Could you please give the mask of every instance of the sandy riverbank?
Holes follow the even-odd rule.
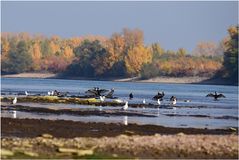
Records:
[[[52,73],[21,73],[17,74],[13,74],[5,75],[1,75],[1,77],[8,78],[55,78],[56,76],[56,74]]]
[[[180,78],[174,77],[158,77],[145,80],[141,80],[137,77],[133,77],[135,78],[131,78],[113,79],[98,79],[101,80],[108,80],[120,82],[146,82],[163,83],[201,83],[199,82],[204,81],[210,78],[206,77],[178,77]],[[64,78],[62,77],[58,77],[57,74],[51,73],[21,73],[19,74],[14,74],[6,75],[2,75],[2,77],[11,78]],[[71,79],[86,79],[84,78],[68,78]],[[97,79],[93,79],[91,80],[95,80]],[[66,79],[68,79],[67,77]]]
[[[132,82],[151,83],[163,83],[190,84],[212,84],[233,85],[230,81],[226,80],[218,79],[210,79],[210,77],[200,77],[196,76],[192,77],[157,77],[144,80],[139,79],[139,77],[127,78],[117,78],[119,79],[111,78],[97,78],[77,77],[63,77],[53,73],[21,73],[19,74],[1,75],[1,77],[10,78],[39,78],[58,79],[62,79],[81,80],[99,80],[106,81],[125,82]]]
[[[203,158],[238,159],[238,136],[236,132],[229,131],[225,133],[221,130],[194,129],[192,128],[172,128],[149,125],[142,125],[130,124],[127,126],[120,124],[90,123],[78,122],[59,120],[53,121],[51,120],[21,119],[1,118],[2,128],[2,141],[1,145],[2,151],[2,158],[87,158],[158,158]]]
[[[15,158],[55,158],[73,158],[78,159],[82,158],[107,159],[117,158],[146,159],[172,158],[176,159],[183,158],[198,159],[207,158],[214,159],[218,158],[223,159],[238,159],[238,150],[237,135],[226,135],[222,136],[216,135],[185,135],[181,133],[177,135],[161,135],[157,134],[152,136],[130,136],[122,135],[115,137],[89,138],[77,137],[72,139],[58,138],[51,137],[51,135],[45,135],[35,138],[2,138],[2,158],[6,158],[10,157]]]
[[[157,82],[164,83],[199,83],[201,82],[210,79],[207,77],[178,77],[180,78],[174,77],[155,77],[157,78],[153,78],[145,80],[139,80],[139,82],[152,82],[150,83],[154,82],[159,83]]]

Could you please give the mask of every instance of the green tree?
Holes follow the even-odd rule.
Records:
[[[9,73],[19,73],[27,71],[31,68],[32,62],[31,56],[28,51],[29,49],[29,48],[25,41],[19,41],[19,43],[17,45],[16,50],[10,50],[9,55],[9,59],[7,63],[5,64],[7,68],[5,71]]]
[[[158,60],[163,53],[165,52],[163,48],[161,47],[159,43],[153,43],[151,46],[151,47],[153,58],[152,57],[153,61],[154,61]]]
[[[237,26],[233,26],[229,28],[228,31],[230,38],[229,40],[225,42],[225,49],[226,47],[224,54],[224,63],[223,63],[225,70],[225,74],[224,76],[232,80],[233,82],[238,83],[238,29],[239,27]]]
[[[103,57],[106,55],[106,49],[102,46],[98,40],[92,41],[92,42],[88,40],[84,40],[81,45],[77,47],[74,51],[75,54],[77,58],[68,68],[66,73],[71,75],[73,74],[74,75],[86,77],[93,77],[99,74],[103,74],[102,73],[99,69],[100,69]]]
[[[46,39],[42,40],[40,44],[43,57],[48,57],[52,55],[53,55],[53,53],[52,48],[51,50],[49,43],[50,45],[50,41]]]
[[[154,65],[156,64],[151,63],[149,64],[144,64],[141,69],[140,74],[142,79],[147,79],[152,78],[158,76],[159,76],[159,68]]]

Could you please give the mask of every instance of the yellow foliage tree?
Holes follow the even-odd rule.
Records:
[[[60,52],[60,46],[56,44],[52,41],[51,41],[49,45],[50,45],[50,48],[55,55],[57,52]]]
[[[41,50],[39,43],[34,43],[31,49],[30,48],[32,55],[31,53],[32,57],[33,65],[32,67],[34,71],[37,71],[41,69],[41,59],[42,55]]]
[[[135,29],[131,30],[127,28],[124,28],[123,31],[123,36],[125,41],[126,53],[128,49],[131,49],[138,46],[142,46],[144,43],[144,36],[143,31],[142,31],[139,29]]]
[[[147,63],[151,63],[152,61],[152,54],[149,48],[146,48],[142,46],[137,46],[139,47],[134,47],[134,48],[129,50],[128,53],[128,54],[125,59],[125,62],[127,73],[132,76],[133,75],[138,75],[140,71],[143,64]]]
[[[67,61],[71,61],[74,55],[73,53],[73,49],[68,46],[67,45],[64,49],[63,54],[64,56]]]
[[[6,39],[2,38],[1,41],[1,53],[2,59],[6,58],[8,53],[10,49],[9,43]]]

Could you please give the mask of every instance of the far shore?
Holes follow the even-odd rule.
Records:
[[[56,74],[52,73],[21,73],[17,74],[11,74],[1,75],[2,78],[55,78],[56,76]]]
[[[19,74],[13,74],[1,75],[2,78],[34,78],[53,79],[62,79],[81,80],[103,80],[107,81],[124,82],[133,82],[152,83],[167,83],[186,84],[210,84],[215,85],[219,84],[224,85],[234,85],[229,83],[231,82],[226,81],[222,81],[221,79],[211,79],[211,77],[201,77],[197,76],[191,77],[157,77],[144,80],[140,79],[139,77],[127,78],[97,78],[77,77],[62,77],[57,74],[53,73],[21,73]]]

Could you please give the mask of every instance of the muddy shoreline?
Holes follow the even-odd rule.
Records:
[[[115,123],[90,122],[86,123],[87,122],[77,122],[65,120],[55,120],[33,119],[17,119],[7,118],[1,117],[1,129],[2,137],[36,137],[42,134],[47,133],[52,135],[55,137],[63,138],[86,137],[113,137],[121,134],[132,135],[145,135],[164,134],[168,135],[169,134],[177,134],[179,133],[190,134],[225,135],[230,134],[238,134],[238,130],[222,129],[210,129],[204,128],[206,129],[188,128],[173,128],[160,126],[150,125],[144,125],[130,124],[126,125]]]

